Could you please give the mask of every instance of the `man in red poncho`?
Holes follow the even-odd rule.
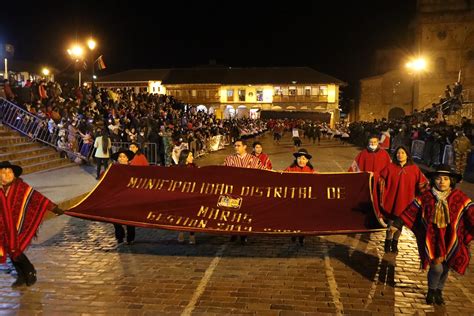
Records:
[[[393,162],[380,172],[380,177],[379,181],[380,187],[380,205],[385,216],[387,217],[389,226],[387,230],[384,248],[385,252],[398,252],[398,239],[401,233],[401,229],[394,234],[390,229],[393,219],[399,216],[415,198],[415,195],[425,191],[428,186],[428,180],[413,161],[410,151],[403,145],[397,147],[394,153]]]
[[[270,160],[268,155],[264,153],[263,152],[262,144],[260,142],[256,141],[253,144],[253,148],[252,155],[256,156],[260,160],[266,170],[272,170],[272,164]]]
[[[368,146],[358,154],[349,168],[348,172],[359,172],[364,171],[373,173],[373,203],[377,213],[380,217],[380,211],[378,205],[377,182],[378,184],[379,176],[380,172],[391,163],[390,157],[386,150],[382,149],[379,144],[379,137],[376,135],[370,135],[368,142]]]
[[[17,273],[17,280],[11,285],[14,287],[25,285],[30,286],[36,282],[36,270],[32,264],[24,253],[26,249],[35,235],[46,211],[51,210],[59,215],[63,213],[59,208],[48,199],[33,189],[19,177],[22,173],[22,168],[7,161],[0,162],[1,189],[0,192],[0,263],[5,263],[7,255],[9,256]]]

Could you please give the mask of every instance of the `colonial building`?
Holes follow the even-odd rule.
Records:
[[[452,85],[460,79],[464,89],[463,94],[465,100],[474,100],[474,0],[417,0],[417,14],[414,25],[415,39],[413,47],[403,52],[399,50],[380,50],[377,54],[375,76],[360,80],[360,97],[356,120],[370,120],[384,118],[391,118],[412,113],[415,109],[423,110],[438,102],[444,95],[447,85]],[[404,67],[409,58],[420,55],[427,61],[427,69],[421,73],[414,75]]]
[[[171,95],[185,103],[196,105],[203,110],[213,112],[216,116],[225,118],[238,117],[247,117],[258,118],[262,111],[271,111],[314,112],[327,113],[332,122],[337,122],[339,118],[339,88],[346,84],[340,80],[307,67],[255,68],[211,67],[207,68],[187,68],[144,70],[132,70],[100,78],[96,83],[99,87],[112,88],[126,87],[141,91]]]

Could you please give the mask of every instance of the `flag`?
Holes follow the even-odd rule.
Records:
[[[98,69],[101,70],[106,68],[106,67],[105,63],[103,59],[103,55],[102,55],[98,57],[96,61],[98,66]]]

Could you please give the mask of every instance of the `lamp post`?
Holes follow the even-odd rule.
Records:
[[[91,38],[90,38],[87,43],[89,50],[90,48],[91,54],[90,52],[91,58],[90,57],[91,63],[91,74],[92,90],[94,90],[94,86],[95,72],[94,74],[95,69],[94,65],[95,63],[93,51],[95,48],[97,44],[95,40]]]
[[[81,45],[77,44],[74,44],[71,48],[67,50],[68,54],[75,60],[76,64],[80,61],[81,61],[84,53],[84,51]],[[81,85],[81,70],[79,70],[78,77],[78,82],[79,88]]]
[[[413,77],[412,92],[411,112],[413,113],[414,112],[415,104],[415,88],[417,87],[419,88],[420,77],[423,72],[427,70],[427,64],[426,60],[422,57],[416,57],[418,58],[413,58],[408,61],[405,65],[409,72]]]

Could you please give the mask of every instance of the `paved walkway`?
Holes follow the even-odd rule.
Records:
[[[223,315],[227,314],[254,315],[340,315],[447,314],[474,315],[474,274],[468,272],[463,278],[451,273],[445,291],[447,306],[434,307],[423,304],[427,288],[426,273],[420,270],[414,236],[408,230],[402,233],[399,256],[382,253],[384,233],[341,235],[308,238],[305,246],[301,247],[282,237],[250,237],[248,246],[228,242],[228,237],[203,234],[197,234],[197,245],[177,244],[176,232],[138,228],[136,244],[116,246],[111,225],[62,216],[49,221],[55,228],[41,229],[38,241],[26,251],[38,271],[38,283],[30,288],[11,289],[10,285],[14,278],[6,267],[0,268],[0,315],[88,315],[92,314],[125,315]],[[313,155],[314,164],[319,171],[342,171],[347,169],[358,150],[350,146],[342,146],[334,142],[324,141],[321,146],[304,144]],[[280,146],[275,146],[268,135],[261,139],[277,170],[291,164],[293,148],[287,135]],[[220,164],[231,148],[197,160],[197,165]],[[46,193],[49,176],[45,175],[43,181],[37,182],[38,188]]]

